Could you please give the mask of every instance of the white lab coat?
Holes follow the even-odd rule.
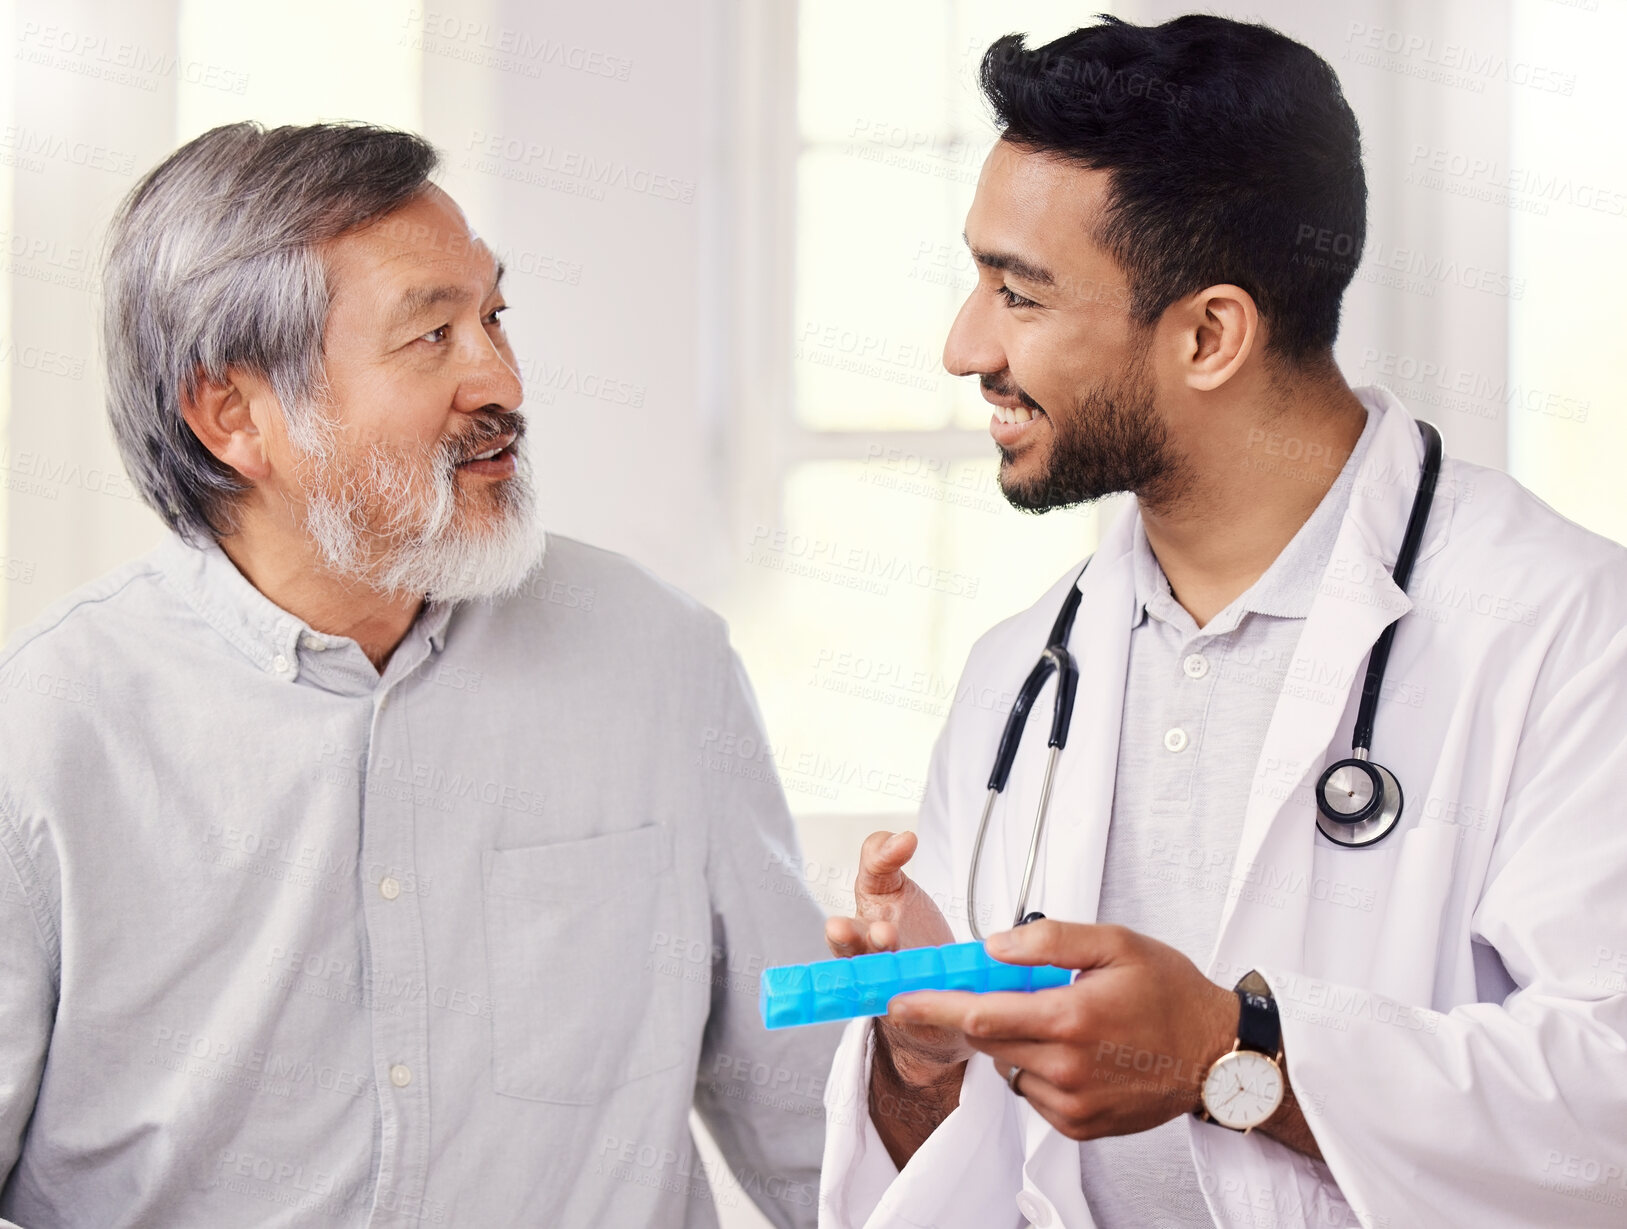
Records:
[[[1387,390],[1362,389],[1362,400],[1381,417],[1267,734],[1207,975],[1224,986],[1258,966],[1279,999],[1288,1069],[1326,1166],[1265,1138],[1188,1120],[1193,1160],[1213,1218],[1221,1226],[1535,1226],[1627,1223],[1627,586],[1627,551],[1564,520],[1504,474],[1446,458],[1408,598],[1389,577],[1421,469],[1422,447],[1413,419]],[[832,1227],[1093,1225],[1080,1186],[1078,1148],[1008,1090],[986,1055],[969,1063],[960,1103],[900,1174],[886,1157],[867,1115],[868,1021],[854,1021],[831,1069],[821,1223]],[[1112,798],[1131,616],[1133,507],[1108,532],[1081,582],[1082,600],[1070,645],[1080,664],[1078,699],[1031,906],[1069,922],[1095,919]],[[972,650],[955,705],[934,753],[911,874],[940,900],[964,940],[966,869],[1007,697],[1036,661],[1073,572],[1035,606],[989,631]],[[1373,848],[1342,849],[1316,833],[1312,789],[1326,763],[1347,755],[1368,652],[1383,627],[1403,612],[1376,721],[1373,757],[1396,772],[1406,796],[1401,827]],[[1034,815],[1051,704],[1047,687],[993,820],[979,885],[986,931],[1010,919]],[[1259,443],[1266,464],[1294,448]]]

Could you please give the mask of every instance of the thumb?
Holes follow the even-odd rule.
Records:
[[[913,832],[894,832],[880,831],[871,834],[865,841],[861,851],[860,866],[855,885],[856,894],[871,895],[884,895],[899,891],[904,885],[903,867],[915,853],[916,837]]]
[[[1112,963],[1121,957],[1124,948],[1122,928],[1108,925],[1066,923],[1043,919],[989,937],[985,944],[986,952],[994,958],[1011,964],[1034,965],[1048,964],[1078,970],[1094,969]]]

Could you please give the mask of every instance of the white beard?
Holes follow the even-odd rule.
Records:
[[[497,510],[487,521],[471,524],[473,509],[459,507],[458,479],[445,444],[418,456],[373,443],[351,458],[340,453],[338,426],[313,406],[289,419],[287,436],[308,462],[302,477],[305,528],[325,568],[389,596],[418,595],[441,601],[500,598],[516,591],[539,563],[546,548],[546,532],[538,517],[526,436],[515,442],[516,471],[497,491]],[[432,485],[427,500],[421,492],[427,475]]]

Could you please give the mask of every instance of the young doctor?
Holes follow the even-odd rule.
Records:
[[[1008,499],[1037,512],[1130,491],[1136,498],[1087,563],[972,649],[962,694],[1033,680],[1033,720],[998,795],[989,789],[1008,714],[957,705],[936,747],[917,834],[874,834],[862,848],[855,918],[831,918],[826,936],[838,956],[985,936],[994,956],[1080,970],[1072,986],[1029,994],[918,993],[848,1030],[828,1084],[822,1219],[830,1226],[1501,1226],[1622,1224],[1627,1196],[1627,552],[1567,522],[1505,475],[1458,461],[1384,389],[1350,390],[1331,358],[1340,304],[1363,245],[1365,198],[1357,126],[1328,64],[1264,27],[1195,15],[1147,29],[1108,19],[1035,50],[1010,35],[988,49],[981,81],[1005,131],[983,170],[965,232],[981,273],[946,342],[946,367],[982,381]],[[1052,726],[1057,679],[1078,670],[1073,720]]]

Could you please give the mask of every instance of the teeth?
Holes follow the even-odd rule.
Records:
[[[1030,421],[1034,416],[1027,407],[1017,407],[995,406],[996,415],[1002,423],[1014,425]]]
[[[488,460],[493,458],[501,452],[502,448],[494,448],[484,453],[478,454],[470,460]]]

